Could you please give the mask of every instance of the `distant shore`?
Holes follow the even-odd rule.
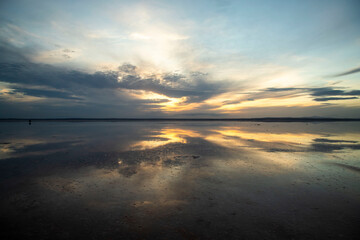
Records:
[[[75,122],[92,122],[96,121],[109,122],[132,121],[228,121],[251,122],[345,122],[360,121],[360,118],[314,118],[310,117],[294,118],[289,117],[279,118],[265,117],[267,118],[1,118],[0,122],[15,122],[30,121],[28,120],[35,121],[52,121]]]

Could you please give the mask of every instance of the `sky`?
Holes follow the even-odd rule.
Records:
[[[287,117],[360,117],[360,2],[356,0],[316,0],[228,1],[224,0],[160,1],[79,1],[0,0],[0,118],[65,118],[69,117],[108,118],[154,117],[209,118]]]

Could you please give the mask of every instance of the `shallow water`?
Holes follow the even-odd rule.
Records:
[[[0,207],[1,239],[9,239],[17,237],[43,239],[240,239],[353,239],[359,234],[360,210],[360,123],[353,122],[317,123],[264,123],[242,122],[34,122],[30,126],[23,122],[0,122]]]

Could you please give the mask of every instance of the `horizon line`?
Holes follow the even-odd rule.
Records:
[[[322,121],[326,122],[343,121],[360,121],[360,118],[340,118],[318,117],[263,117],[259,118],[0,118],[0,122],[13,121],[30,121],[28,120],[35,121],[84,121],[82,122],[91,121],[234,121],[267,122],[311,122]]]

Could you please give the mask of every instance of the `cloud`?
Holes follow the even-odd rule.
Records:
[[[306,89],[313,93],[311,95],[313,96],[360,96],[360,90],[344,91],[345,90],[335,89],[331,87],[326,87],[324,88],[308,88]]]
[[[116,70],[106,71],[99,71],[92,73],[85,72],[65,67],[32,62],[32,58],[27,56],[27,51],[23,52],[18,48],[6,43],[0,45],[0,52],[6,53],[0,57],[0,81],[5,85],[7,89],[12,89],[7,94],[3,94],[0,100],[8,102],[20,97],[24,107],[28,106],[24,104],[27,100],[26,96],[41,97],[49,106],[54,105],[56,101],[63,100],[56,103],[58,105],[74,106],[80,104],[92,107],[103,105],[111,106],[120,111],[126,108],[128,116],[132,116],[131,114],[153,113],[158,114],[170,99],[181,99],[181,102],[175,104],[184,104],[199,103],[209,98],[227,91],[231,84],[228,82],[209,82],[207,74],[199,72],[191,72],[187,74],[182,74],[175,72],[150,72],[141,67],[126,63],[119,66]],[[138,97],[149,93],[153,94],[155,97]],[[65,49],[64,52],[74,51],[73,50]],[[162,96],[158,99],[156,96]],[[12,98],[8,97],[12,94]]]
[[[213,96],[227,91],[226,82],[216,83],[208,83],[204,77],[207,75],[200,73],[192,73],[188,76],[175,73],[166,73],[159,76],[151,75],[142,76],[141,70],[136,67],[129,64],[126,64],[119,67],[119,71],[118,73],[120,77],[117,87],[125,89],[140,90],[149,91],[175,98],[187,97],[187,103],[194,102],[200,102]]]
[[[0,58],[0,62],[4,63],[13,62],[21,62],[28,61],[28,56],[26,55],[30,55],[34,53],[34,52],[32,49],[28,48],[16,48],[12,46],[8,43],[0,39],[0,51],[1,53]]]
[[[28,88],[17,88],[12,92],[17,93],[22,93],[31,96],[39,97],[54,98],[70,99],[75,100],[81,100],[81,98],[73,96],[72,94],[65,92],[53,90],[34,89]]]
[[[188,97],[188,102],[199,102],[210,97],[223,92],[227,90],[220,84],[212,84],[208,83],[203,79],[196,79],[181,75],[175,74],[165,74],[158,76],[150,75],[146,76],[142,76],[138,73],[131,71],[137,67],[126,65],[120,67],[118,71],[101,71],[93,73],[89,73],[43,64],[39,64],[28,62],[22,63],[0,63],[0,81],[15,84],[21,85],[21,88],[14,86],[15,89],[19,88],[18,92],[22,92],[37,96],[46,96],[50,97],[55,95],[69,98],[71,94],[76,95],[81,95],[85,93],[87,88],[98,89],[96,90],[107,89],[116,89],[139,90],[149,91],[175,98]],[[67,94],[50,90],[32,90],[23,86],[38,86],[54,88],[61,90],[71,91],[71,93]]]
[[[338,77],[352,74],[360,72],[360,67],[359,67],[352,69],[348,71],[333,75],[331,76],[334,77]]]
[[[265,89],[265,92],[291,92],[295,91],[310,92],[312,96],[351,96],[355,95],[360,96],[360,90],[356,90],[346,91],[340,89],[336,89],[332,87],[314,88],[299,88],[293,87],[295,88],[269,88]]]
[[[312,140],[315,142],[326,143],[357,143],[358,141],[341,140],[338,140],[323,138],[317,138]]]
[[[315,98],[314,101],[319,101],[321,102],[326,101],[341,100],[347,100],[354,99],[358,99],[358,97],[342,97],[344,98],[338,97],[330,97],[326,98]]]
[[[52,66],[47,64],[40,64],[28,62],[22,62],[20,63],[0,63],[0,67],[1,71],[0,76],[0,81],[15,84],[22,84],[32,86],[45,86],[60,89],[76,90],[76,87],[107,88],[113,88],[117,86],[117,74],[114,72],[98,72],[91,74],[74,70],[70,70],[65,68]]]
[[[282,92],[287,91],[302,90],[306,88],[267,88],[266,91],[269,92]]]
[[[0,52],[4,53],[0,58],[0,81],[15,84],[21,85],[21,90],[27,89],[38,86],[53,88],[69,91],[69,95],[62,94],[62,97],[69,97],[72,95],[81,95],[85,93],[87,88],[98,89],[117,89],[140,90],[149,91],[164,95],[168,97],[177,98],[186,97],[188,103],[193,102],[199,102],[226,91],[230,83],[228,82],[209,83],[206,74],[199,72],[192,72],[186,75],[172,72],[167,72],[159,74],[147,73],[140,67],[126,63],[119,66],[117,70],[109,71],[100,71],[93,73],[88,73],[63,67],[40,63],[33,63],[23,50],[13,46],[3,41],[0,45]],[[27,90],[22,92],[45,96],[51,96],[56,94],[50,90],[46,93],[42,91]],[[75,50],[66,49],[62,49],[67,54]],[[20,86],[14,86],[15,89]],[[60,92],[56,95],[60,96]]]
[[[288,99],[305,96],[312,98],[316,102],[322,102],[335,100],[356,99],[360,96],[360,90],[350,90],[332,87],[314,88],[299,87],[271,88],[249,91],[243,89],[242,85],[235,81],[212,81],[212,75],[201,72],[192,72],[184,70],[183,72],[162,72],[143,63],[137,66],[129,63],[119,64],[118,68],[90,73],[62,66],[34,62],[32,56],[36,55],[37,48],[22,48],[0,40],[0,52],[4,53],[0,57],[0,84],[12,90],[1,96],[2,106],[7,112],[30,112],[25,109],[36,108],[43,109],[44,115],[48,111],[67,112],[66,116],[72,117],[87,111],[93,116],[105,114],[110,117],[157,116],[164,116],[175,111],[180,111],[172,116],[224,116],[237,117],[250,111],[246,106],[240,106],[241,111],[231,109],[227,111],[220,109],[224,105],[233,105],[246,103],[250,101],[255,104],[250,106],[255,110],[258,99],[277,99],[280,105]],[[78,50],[71,48],[61,48],[60,53],[68,55]],[[285,105],[277,109],[282,114],[292,116]],[[26,96],[33,97],[33,105],[24,103],[31,99]],[[268,105],[262,116],[268,115],[270,109]],[[278,111],[270,113],[271,117],[277,115]],[[14,111],[9,111],[11,104]],[[11,102],[19,99],[19,103]],[[310,108],[306,108],[308,112],[312,112]]]
[[[360,96],[360,90],[354,90],[346,91],[342,89],[337,89],[332,87],[314,88],[299,88],[293,87],[295,88],[268,88],[261,92],[257,94],[259,96],[263,98],[268,97],[279,97],[279,93],[283,93],[282,97],[283,96],[289,96],[287,97],[293,96],[297,94],[306,94],[312,96],[314,101],[320,102],[338,100],[343,100],[358,99],[357,95]],[[340,97],[342,96],[352,96],[350,97]]]

